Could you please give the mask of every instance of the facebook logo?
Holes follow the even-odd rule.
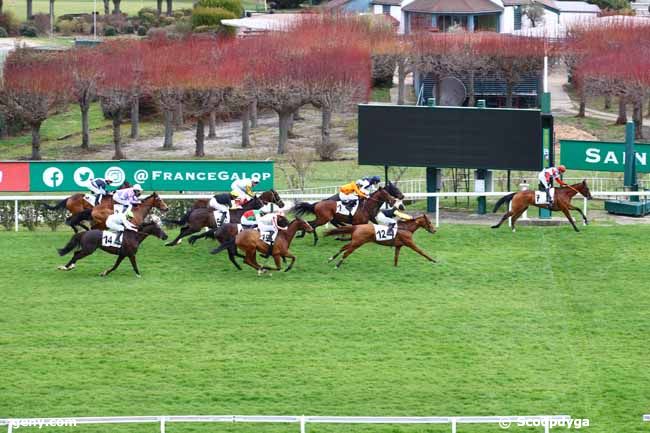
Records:
[[[49,167],[43,172],[42,179],[43,183],[47,186],[51,188],[55,188],[59,186],[63,183],[63,173],[59,168],[55,167]]]

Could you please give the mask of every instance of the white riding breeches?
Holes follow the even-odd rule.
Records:
[[[346,194],[342,192],[339,192],[339,197],[341,201],[355,201],[359,199],[357,195],[355,194]]]
[[[538,179],[541,184],[547,189],[550,187],[549,183],[552,183],[552,179],[549,181],[546,180],[546,177],[544,172],[542,172],[538,175]]]
[[[214,198],[214,197],[210,199],[208,206],[213,209],[222,212],[227,212],[229,211],[229,207],[223,204],[217,202]]]

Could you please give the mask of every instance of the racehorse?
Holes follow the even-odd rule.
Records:
[[[387,188],[380,188],[365,199],[360,200],[357,210],[353,216],[344,215],[337,213],[337,206],[338,194],[332,197],[315,203],[302,202],[297,204],[293,209],[296,216],[300,217],[306,213],[313,213],[317,219],[308,222],[313,229],[331,222],[336,226],[340,226],[347,223],[355,225],[368,223],[369,221],[376,222],[375,218],[383,204],[387,203],[391,206],[403,209],[403,205],[400,200],[391,194]],[[314,242],[315,246],[318,241],[318,236],[316,230],[313,230]],[[394,185],[390,184],[394,190],[399,191]]]
[[[290,264],[285,270],[286,273],[295,265],[296,258],[289,250],[290,245],[298,230],[304,230],[310,233],[313,229],[308,223],[301,219],[297,218],[288,224],[286,230],[279,230],[277,236],[273,245],[271,254],[274,260],[276,268],[274,269],[267,266],[261,266],[256,262],[257,251],[266,254],[270,246],[260,239],[260,233],[256,230],[242,230],[236,237],[225,242],[211,252],[212,254],[216,254],[227,248],[230,256],[234,255],[233,250],[238,248],[245,253],[244,263],[252,267],[258,271],[258,275],[269,270],[281,270],[281,259],[291,258]],[[242,269],[234,262],[234,258],[230,260],[240,269]]]
[[[134,215],[133,224],[138,225],[142,224],[152,208],[156,208],[165,213],[168,209],[166,204],[158,194],[155,192],[150,195],[142,199],[140,203],[133,206],[132,211]],[[106,220],[110,215],[114,213],[114,203],[112,196],[108,196],[97,206],[92,209],[91,214],[93,221],[92,229],[106,229]]]
[[[584,226],[588,224],[588,220],[581,209],[572,205],[571,201],[574,196],[579,193],[589,200],[593,199],[585,179],[582,182],[564,187],[555,188],[554,200],[550,208],[553,211],[562,211],[577,233],[579,231],[570,213],[571,209],[579,212],[583,219]],[[515,225],[518,218],[532,205],[541,208],[549,208],[547,204],[535,204],[535,191],[531,190],[527,190],[509,194],[499,199],[492,212],[496,212],[504,203],[512,202],[511,210],[506,213],[497,224],[493,225],[492,228],[499,228],[501,224],[511,217],[511,227],[513,232],[516,232]]]
[[[81,193],[76,193],[58,202],[54,207],[44,203],[40,206],[49,210],[57,210],[65,208],[72,214],[65,219],[65,224],[69,225],[77,234],[77,225],[85,230],[89,230],[89,228],[81,222],[91,219],[90,212],[83,212],[87,210],[90,211],[93,207],[88,201],[84,199],[85,194]],[[127,182],[124,182],[119,189],[124,189],[132,186]],[[101,200],[103,200],[110,195],[103,195]]]
[[[175,224],[180,226],[184,226],[188,223],[189,217],[195,209],[203,208],[207,208],[210,200],[208,197],[204,199],[198,199],[194,202],[192,206],[183,216],[180,220],[175,220],[163,219],[163,222],[168,223]],[[284,204],[280,198],[279,194],[273,189],[260,193],[259,197],[263,202],[268,203],[283,203],[279,206],[284,208]]]
[[[397,229],[394,239],[385,241],[377,241],[375,235],[375,230],[373,224],[365,224],[339,227],[326,232],[325,236],[339,235],[344,234],[351,234],[352,238],[350,242],[342,247],[335,255],[329,258],[328,262],[330,262],[344,252],[343,256],[336,265],[335,268],[339,268],[345,259],[361,246],[369,242],[373,242],[383,246],[395,246],[394,266],[398,266],[398,259],[401,247],[406,246],[410,248],[434,264],[435,260],[429,256],[416,245],[413,240],[413,233],[420,228],[423,228],[430,233],[434,234],[437,231],[425,213],[411,220],[399,223]]]
[[[74,249],[77,248],[71,260],[65,265],[60,266],[58,269],[67,271],[75,268],[77,261],[87,256],[92,254],[99,248],[118,257],[113,267],[102,272],[99,276],[106,276],[117,268],[126,256],[128,257],[135,272],[137,277],[141,277],[135,257],[139,246],[145,238],[151,235],[163,240],[167,239],[167,234],[160,228],[160,219],[152,216],[151,220],[141,225],[137,232],[128,230],[124,231],[122,239],[122,244],[120,248],[114,247],[106,247],[102,246],[102,241],[103,231],[95,229],[75,234],[71,239],[66,246],[58,250],[59,256],[64,256]]]
[[[181,229],[179,235],[172,241],[166,244],[166,246],[173,246],[178,245],[185,236],[198,232],[204,227],[217,228],[218,224],[214,217],[214,211],[209,208],[205,207],[203,208],[196,208],[191,211],[185,225]],[[243,205],[242,208],[230,210],[230,221],[234,221],[239,222],[244,212],[254,209],[259,209],[268,203],[272,203],[282,208],[284,204],[279,195],[273,190],[263,192],[260,196],[255,197]],[[192,243],[198,239],[209,236],[210,231],[199,235],[193,236]],[[178,223],[183,221],[182,218]]]

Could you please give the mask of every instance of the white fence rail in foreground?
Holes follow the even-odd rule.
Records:
[[[567,426],[571,418],[567,415],[509,416],[439,417],[382,417],[298,416],[253,416],[221,415],[213,416],[150,416],[116,417],[43,418],[18,418],[0,419],[0,426],[7,426],[7,433],[13,433],[14,427],[41,425],[46,426],[56,426],[59,421],[64,420],[74,426],[82,425],[117,424],[159,424],[160,433],[165,433],[165,426],[169,423],[279,423],[283,424],[290,423],[299,424],[300,433],[306,433],[306,424],[450,424],[452,433],[456,433],[459,424],[497,424],[504,429],[524,423],[529,427],[543,427],[545,433],[549,433],[552,426]]]
[[[464,197],[501,197],[510,193],[508,192],[441,192],[435,193],[422,192],[418,193],[405,193],[405,199],[413,200],[420,199],[425,199],[429,197],[443,198]],[[19,230],[19,202],[24,201],[59,201],[67,196],[62,195],[0,195],[0,201],[14,201],[14,219],[15,231]],[[605,191],[601,192],[592,192],[593,198],[610,199],[635,196],[647,198],[650,197],[650,191]],[[332,194],[309,194],[301,193],[299,194],[281,194],[282,199],[313,201],[329,198]],[[192,200],[203,198],[210,198],[210,195],[202,194],[161,194],[162,199]],[[436,199],[435,222],[436,227],[440,227],[440,201]],[[583,211],[587,216],[587,199],[583,197]]]

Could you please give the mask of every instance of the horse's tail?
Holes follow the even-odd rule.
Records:
[[[66,196],[66,198],[60,201],[54,206],[50,206],[50,205],[46,203],[42,203],[40,206],[48,210],[56,210],[65,208],[68,199]]]
[[[349,225],[345,225],[347,226],[343,226],[326,231],[324,235],[327,236],[339,235],[348,234],[352,234],[355,229],[355,226]]]
[[[162,221],[168,224],[172,224],[180,226],[182,226],[186,225],[189,219],[189,217],[193,209],[189,209],[179,220],[166,219],[162,219]]]
[[[229,249],[231,249],[235,244],[235,238],[233,238],[227,240],[220,245],[220,246],[216,248],[211,251],[211,254],[217,254],[224,250]]]
[[[85,232],[79,232],[72,236],[72,237],[65,247],[62,248],[57,250],[59,255],[63,256],[67,254],[75,248],[80,245],[81,239],[81,238]]]
[[[493,212],[496,212],[503,204],[511,201],[515,195],[517,193],[511,193],[499,199],[495,205]]]
[[[314,203],[302,202],[298,202],[293,209],[294,214],[298,217],[300,217],[306,213],[312,213],[312,215],[315,211],[315,205]]]

